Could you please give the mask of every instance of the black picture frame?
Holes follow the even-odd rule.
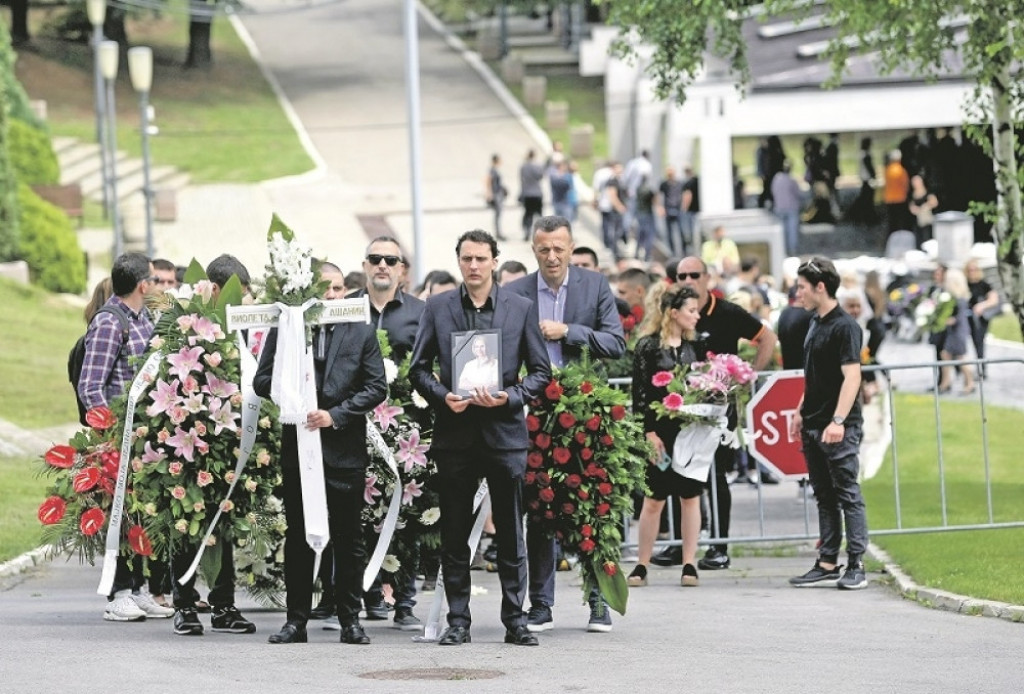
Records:
[[[501,354],[501,331],[497,329],[490,330],[474,330],[451,333],[452,361],[452,391],[463,397],[472,397],[475,388],[485,388],[488,393],[494,396],[503,389],[502,378],[503,372]],[[483,348],[483,356],[479,352],[481,344]]]

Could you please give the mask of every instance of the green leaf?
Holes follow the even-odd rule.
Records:
[[[215,310],[217,318],[221,326],[227,326],[226,315],[226,307],[230,305],[237,306],[242,304],[243,289],[240,281],[237,275],[232,275],[222,288],[217,297]]]
[[[285,241],[290,241],[294,238],[294,234],[290,228],[274,213],[267,234],[267,240],[270,241],[275,233],[281,233],[281,234]]]
[[[198,281],[207,279],[207,275],[202,265],[193,257],[184,275],[183,279],[183,283],[192,285],[196,284]]]
[[[616,563],[616,573],[610,577],[600,566],[594,566],[594,573],[601,595],[612,609],[625,616],[628,599],[628,586],[621,568]]]

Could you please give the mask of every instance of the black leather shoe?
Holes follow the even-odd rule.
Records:
[[[666,548],[652,558],[651,563],[660,566],[673,566],[682,564],[682,553],[681,546],[671,546]]]
[[[305,628],[292,623],[286,623],[278,633],[271,635],[268,639],[268,643],[275,644],[306,643],[308,640],[307,632]]]
[[[468,627],[460,626],[450,626],[443,632],[438,641],[438,645],[445,646],[457,646],[471,642],[471,635]]]
[[[504,639],[504,643],[523,646],[539,646],[538,638],[532,633],[528,629],[525,625],[521,625],[507,631]]]
[[[698,561],[698,568],[705,570],[717,570],[729,568],[731,563],[729,556],[725,553],[720,551],[713,547],[708,549],[703,558]]]
[[[353,623],[342,628],[340,638],[340,642],[355,645],[367,645],[372,643],[359,623]]]

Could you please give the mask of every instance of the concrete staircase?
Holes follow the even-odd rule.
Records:
[[[146,239],[143,161],[119,151],[117,155],[117,185],[118,207],[121,216],[126,250],[144,250]],[[85,198],[102,205],[103,199],[103,182],[99,145],[69,137],[53,137],[52,144],[61,166],[60,184],[78,184]],[[150,173],[151,187],[158,198],[171,201],[169,205],[154,204],[154,216],[155,220],[173,221],[174,209],[174,194],[191,183],[189,175],[171,166],[151,164]]]

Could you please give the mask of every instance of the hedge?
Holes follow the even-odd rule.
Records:
[[[20,211],[20,256],[27,262],[33,282],[50,291],[80,294],[86,289],[86,262],[70,220],[62,210],[39,197],[25,183],[18,183],[18,196]]]

